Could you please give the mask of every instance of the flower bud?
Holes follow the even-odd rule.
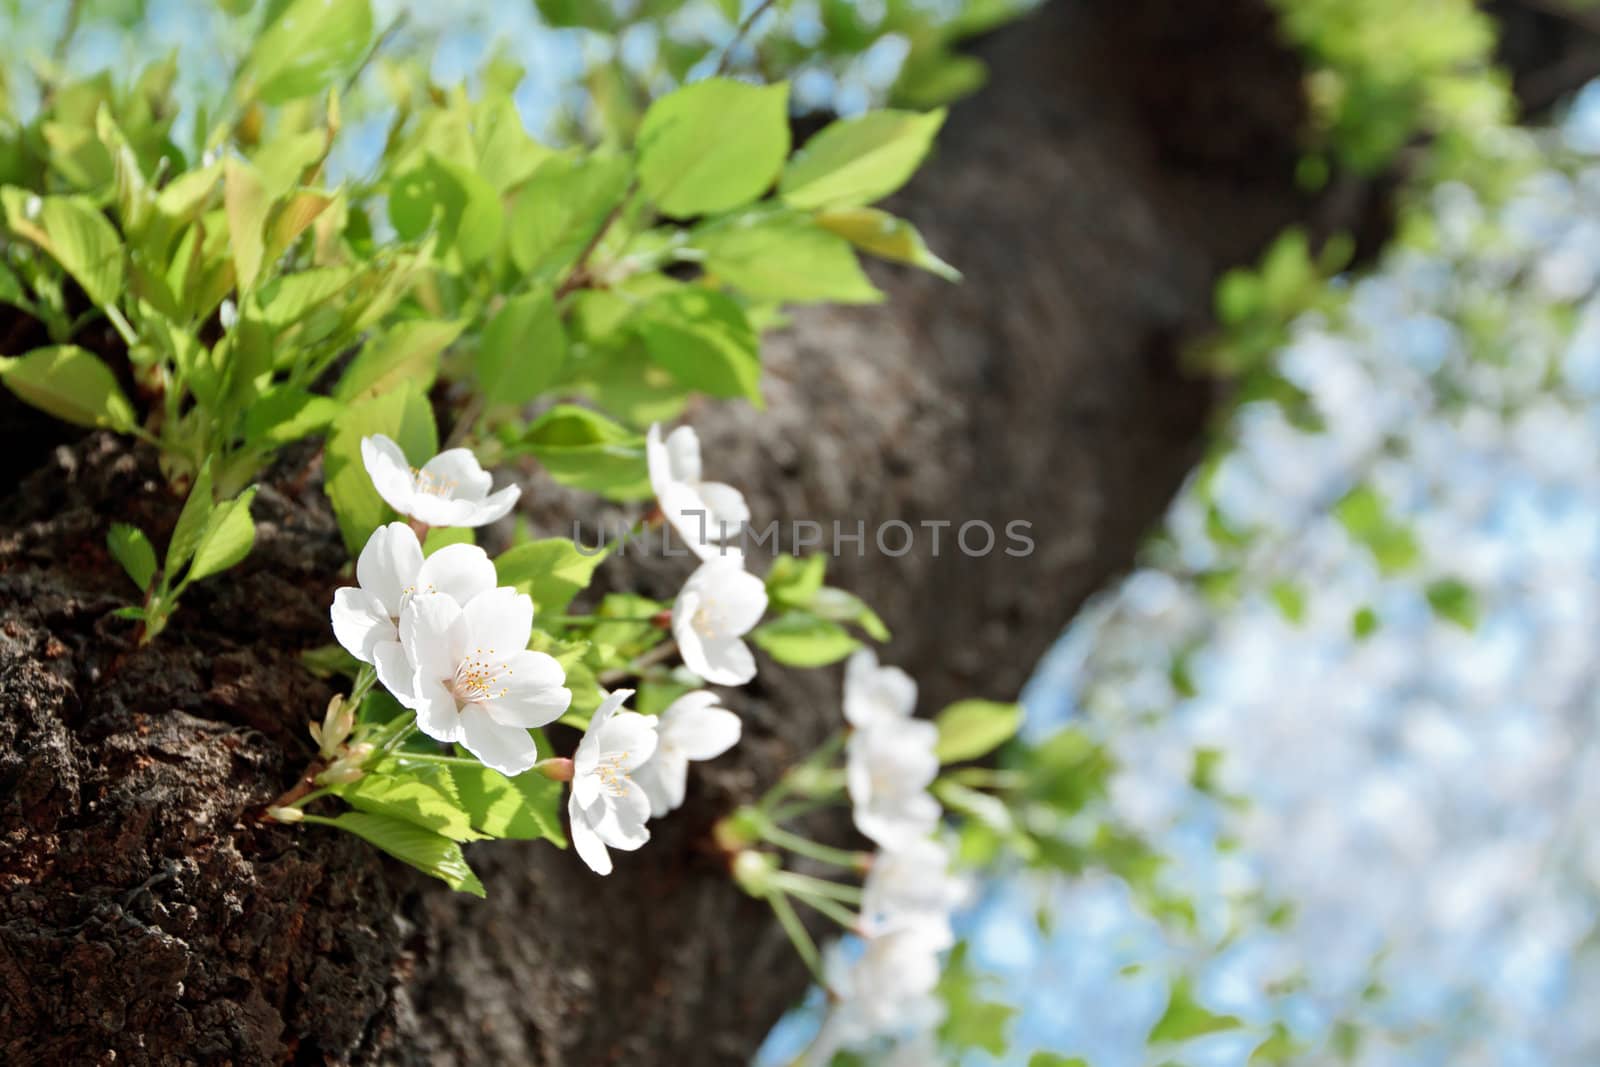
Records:
[[[754,897],[764,897],[770,889],[771,876],[778,868],[778,857],[752,850],[742,850],[735,855],[731,867],[733,879],[746,893]]]
[[[572,759],[564,757],[553,757],[538,762],[533,769],[550,780],[561,782],[569,782],[573,780],[574,774],[574,765]]]
[[[283,806],[269,806],[266,810],[266,814],[276,821],[287,824],[299,822],[303,819],[303,812],[298,808]]]
[[[320,786],[327,786],[349,784],[362,778],[365,773],[360,766],[352,765],[347,765],[340,761],[316,777],[315,782]]]

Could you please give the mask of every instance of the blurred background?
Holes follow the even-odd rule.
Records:
[[[1256,267],[1230,273],[1217,288],[1218,334],[1193,352],[1193,371],[1223,379],[1226,399],[1201,462],[1131,572],[1078,615],[1027,689],[1027,737],[1003,761],[1032,783],[1005,808],[968,820],[959,844],[976,886],[946,990],[946,1038],[971,1064],[1139,1064],[1584,1065],[1600,1063],[1599,871],[1600,705],[1600,84],[1600,7],[1549,0],[1484,8],[1461,0],[1273,0],[1285,45],[1305,58],[1312,111],[1298,178],[1306,190],[1382,185],[1390,208],[1379,243],[1285,232]],[[959,47],[1029,8],[1011,0],[712,2],[431,4],[384,1],[372,5],[385,53],[429,52],[435,84],[509,87],[529,131],[550,142],[597,140],[630,123],[649,94],[708,73],[744,22],[734,70],[793,81],[798,116],[949,103],[979,89],[985,70]],[[168,0],[34,4],[5,0],[5,91],[19,116],[36,105],[30,65],[130,69],[171,53],[186,108],[226,85],[251,24],[244,3]],[[399,72],[379,55],[361,74],[333,174],[359,178],[381,152]],[[772,1034],[760,1062],[789,1063],[818,1023],[815,995]],[[1538,33],[1572,40],[1511,75],[1499,64]]]

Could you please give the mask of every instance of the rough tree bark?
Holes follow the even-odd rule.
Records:
[[[0,1062],[27,1063],[321,1062],[730,1064],[744,1062],[807,977],[766,911],[736,893],[706,836],[711,823],[824,736],[837,720],[837,671],[795,675],[770,666],[735,702],[746,717],[746,742],[693,779],[690,802],[606,880],[546,844],[487,843],[468,851],[490,892],[487,902],[456,896],[341,834],[260,824],[253,813],[289,783],[311,753],[303,728],[331,693],[297,664],[298,651],[327,641],[326,610],[343,556],[308,454],[283,461],[257,499],[258,547],[245,567],[192,590],[167,633],[142,650],[108,613],[126,597],[125,581],[102,548],[110,520],[135,520],[162,540],[177,516],[146,453],[100,434],[59,449],[0,509]],[[896,204],[968,278],[963,286],[883,271],[884,308],[806,313],[768,349],[767,413],[695,411],[713,473],[746,489],[756,517],[876,526],[881,520],[1031,522],[1034,554],[969,558],[946,531],[936,557],[924,532],[911,556],[845,555],[831,574],[879,608],[898,636],[887,656],[920,676],[929,709],[960,693],[1010,697],[1082,600],[1127,563],[1201,450],[1211,391],[1178,371],[1181,345],[1205,326],[1214,279],[1307,211],[1290,181],[1302,122],[1300,72],[1258,0],[1183,5],[1145,0],[1121,4],[1058,3],[981,44],[993,84],[955,109],[935,160]],[[528,473],[528,515],[550,533],[595,516],[586,503]],[[602,568],[602,581],[671,595],[686,565],[632,559]]]

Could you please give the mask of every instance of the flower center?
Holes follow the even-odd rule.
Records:
[[[453,676],[447,685],[460,706],[484,702],[506,696],[508,687],[498,685],[502,675],[509,677],[514,672],[503,662],[497,664],[491,658],[495,650],[480,648],[459,663]]]
[[[619,753],[609,753],[601,757],[596,767],[591,773],[599,779],[603,789],[613,797],[620,797],[626,794],[631,778],[623,764],[630,753],[625,750]]]
[[[442,497],[451,497],[458,484],[456,480],[434,475],[418,468],[412,468],[411,472],[414,479],[415,490],[426,495]]]
[[[708,639],[718,637],[719,629],[714,614],[716,600],[703,600],[691,618],[692,628],[703,637]]]

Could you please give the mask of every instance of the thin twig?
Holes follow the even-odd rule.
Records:
[[[622,214],[633,195],[634,186],[630,185],[589,239],[565,277],[555,291],[554,300],[558,302],[575,290],[590,282],[589,266],[588,262],[608,232]]]
[[[742,42],[758,19],[775,5],[776,0],[762,0],[738,26],[733,37],[725,48],[719,62],[715,73],[720,76],[727,73],[735,51]]]

